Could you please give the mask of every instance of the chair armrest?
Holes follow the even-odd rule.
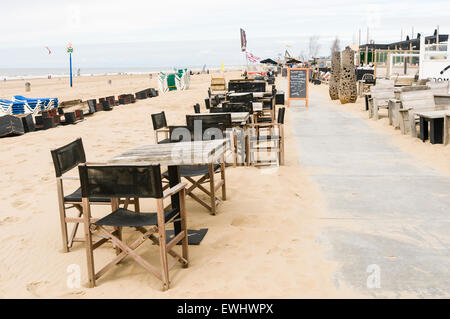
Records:
[[[86,162],[85,165],[89,165],[100,166],[106,166],[109,164],[105,162]]]
[[[61,176],[60,178],[63,180],[79,180],[79,176]]]
[[[406,113],[410,111],[411,110],[413,109],[411,108],[406,109],[402,108],[404,109],[399,109],[399,112],[402,113]]]
[[[171,131],[167,128],[162,128],[155,131],[158,133],[161,132],[169,132]]]
[[[163,199],[164,199],[175,194],[179,192],[187,186],[187,183],[183,182],[179,183],[173,187],[170,188],[163,192]]]

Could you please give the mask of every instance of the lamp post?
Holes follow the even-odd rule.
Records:
[[[69,44],[67,48],[67,52],[69,53],[70,69],[70,87],[74,86],[73,85],[72,76],[72,58],[73,48],[69,42]]]

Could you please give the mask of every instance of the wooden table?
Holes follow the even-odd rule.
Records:
[[[450,110],[442,110],[440,111],[435,111],[417,112],[416,114],[420,119],[420,140],[424,141],[430,138],[430,144],[443,144],[444,128],[444,119],[446,115],[450,115]],[[430,123],[430,128],[428,131],[428,123]]]
[[[107,164],[134,165],[153,165],[158,164],[164,166],[168,166],[169,182],[169,186],[173,187],[181,182],[179,167],[181,165],[208,165],[210,173],[210,183],[216,191],[222,185],[222,197],[226,199],[224,154],[229,147],[229,141],[224,139],[219,140],[201,141],[145,145],[141,146],[129,150],[109,160]],[[214,181],[213,167],[220,161],[221,173],[221,179],[216,185]],[[180,208],[179,194],[171,195],[171,203],[173,208]],[[211,196],[211,212],[214,216],[216,212],[216,200],[214,192]],[[175,224],[175,235],[181,231],[181,225],[179,222]]]

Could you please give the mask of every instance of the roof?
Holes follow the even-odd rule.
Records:
[[[365,50],[367,46],[368,50],[376,49],[386,50],[389,49],[394,49],[396,48],[402,50],[408,50],[411,48],[414,50],[420,50],[420,37],[413,39],[408,39],[403,41],[395,42],[387,44],[378,44],[372,43],[360,45],[359,48],[361,50]],[[432,44],[437,42],[437,36],[435,35],[425,37],[425,43],[430,43]],[[439,42],[447,42],[449,36],[445,34],[439,34]]]

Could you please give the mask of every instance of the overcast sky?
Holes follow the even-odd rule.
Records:
[[[358,40],[358,28],[362,29],[362,42],[366,42],[366,27],[370,26],[370,38],[379,43],[399,41],[402,28],[405,36],[410,33],[413,26],[415,33],[420,32],[430,35],[438,24],[442,33],[449,33],[450,0],[369,1],[329,0],[293,1],[247,1],[241,0],[209,1],[91,0],[69,1],[30,0],[0,1],[0,68],[35,67],[65,67],[67,63],[66,45],[71,42],[74,48],[74,64],[79,67],[148,67],[192,65],[220,65],[224,60],[226,65],[243,64],[245,60],[240,50],[239,28],[246,29],[249,51],[262,58],[275,57],[289,46],[288,50],[296,57],[302,52],[308,54],[308,37],[318,35],[321,44],[320,55],[329,55],[332,40],[338,35],[343,46]],[[48,55],[45,45],[51,49],[52,54]]]

